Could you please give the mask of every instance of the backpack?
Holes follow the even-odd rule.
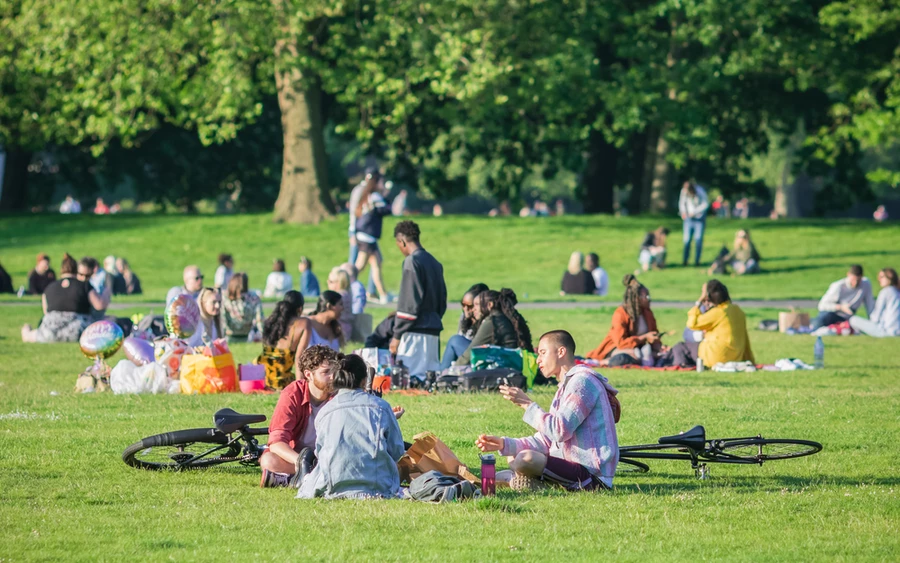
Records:
[[[409,494],[413,500],[440,503],[472,498],[477,498],[482,495],[471,482],[456,477],[445,475],[433,470],[420,475],[411,481],[409,488]]]

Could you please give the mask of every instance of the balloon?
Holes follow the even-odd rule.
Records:
[[[195,333],[200,321],[200,310],[194,298],[186,294],[181,294],[172,301],[166,308],[164,317],[166,327],[170,334],[179,338],[189,338]]]
[[[127,337],[124,341],[123,345],[125,356],[134,364],[139,367],[154,362],[154,344],[146,340],[132,337]]]
[[[122,345],[124,336],[122,329],[114,322],[109,320],[101,320],[90,325],[85,329],[80,338],[80,347],[84,355],[90,358],[101,359],[107,358],[115,354]]]

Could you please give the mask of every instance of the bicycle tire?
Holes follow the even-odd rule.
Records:
[[[797,458],[815,454],[822,450],[822,444],[813,441],[789,439],[773,439],[757,438],[751,439],[739,440],[717,444],[719,450],[730,455],[757,462]]]
[[[616,475],[624,474],[647,473],[650,469],[648,465],[631,459],[624,458],[620,458],[615,471]]]
[[[205,429],[192,429],[170,432],[147,437],[127,448],[122,455],[123,462],[132,467],[150,470],[168,470],[199,469],[234,461],[240,450],[236,443],[232,449],[194,460],[186,456],[196,456],[212,448],[206,446],[195,450],[187,449],[196,444],[207,444],[213,447],[217,445],[224,446],[229,442],[229,437],[215,429],[207,428]]]

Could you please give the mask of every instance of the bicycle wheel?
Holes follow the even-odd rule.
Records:
[[[650,470],[648,465],[628,458],[620,458],[617,465],[616,470],[616,475],[623,474],[646,473]]]
[[[723,443],[718,449],[730,455],[758,462],[773,460],[797,458],[814,454],[822,450],[822,445],[813,441],[786,439],[769,439],[757,438]]]
[[[189,429],[150,436],[128,447],[122,454],[123,462],[132,467],[151,470],[178,470],[196,468],[202,468],[238,460],[240,453],[240,445],[236,443],[228,446],[229,437],[215,429]]]

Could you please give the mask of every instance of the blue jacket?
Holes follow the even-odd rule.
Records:
[[[300,282],[300,292],[305,297],[318,297],[320,294],[320,286],[317,277],[309,270],[302,272]]]
[[[302,482],[297,498],[396,498],[399,492],[400,482],[397,463],[405,451],[399,426],[395,416],[387,402],[362,390],[340,389],[336,396],[323,406],[315,418],[317,466]]]

